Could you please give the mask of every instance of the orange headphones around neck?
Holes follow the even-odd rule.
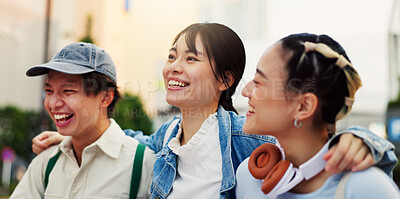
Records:
[[[248,168],[251,174],[254,178],[263,180],[261,187],[261,190],[266,194],[272,198],[274,198],[279,195],[288,191],[305,179],[305,181],[313,177],[321,171],[325,167],[326,161],[322,157],[328,150],[329,142],[324,145],[317,154],[297,168],[294,167],[292,163],[285,159],[283,150],[278,141],[277,144],[265,143],[260,146],[253,151],[249,159]]]

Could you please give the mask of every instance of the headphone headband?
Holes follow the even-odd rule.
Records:
[[[249,159],[248,168],[253,177],[259,179],[263,179],[262,188],[261,186],[262,191],[270,197],[274,198],[281,194],[290,190],[302,181],[310,179],[319,173],[324,169],[326,162],[323,158],[323,155],[328,151],[329,143],[328,141],[320,150],[320,151],[307,161],[299,166],[299,168],[295,168],[292,163],[284,159],[284,152],[278,141],[277,145],[266,143],[260,146],[254,150]],[[272,167],[271,164],[276,166]]]

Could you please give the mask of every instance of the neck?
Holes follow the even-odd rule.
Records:
[[[294,128],[286,134],[290,136],[276,136],[280,142],[281,146],[284,148],[286,157],[293,165],[294,167],[298,167],[304,163],[318,153],[320,149],[324,146],[328,139],[326,128],[322,127],[320,128],[316,128],[313,126],[308,127],[304,125],[300,128]],[[292,189],[291,192],[302,193],[309,193],[314,191],[318,189],[325,181],[325,180],[331,175],[323,170],[315,176],[308,180],[304,180]]]
[[[97,140],[106,130],[109,126],[110,125],[110,121],[108,117],[102,119],[101,120],[98,124],[95,129],[88,130],[88,131],[81,134],[83,136],[72,136],[72,144],[74,151],[75,157],[77,161],[79,166],[81,165],[82,157],[83,150],[88,146]]]
[[[211,108],[181,108],[182,118],[181,122],[182,130],[182,134],[180,142],[182,146],[183,145],[187,144],[189,141],[200,128],[204,121],[208,118],[210,114],[215,113],[217,110],[218,106]]]

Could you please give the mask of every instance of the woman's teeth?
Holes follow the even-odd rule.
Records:
[[[168,82],[168,86],[175,87],[185,87],[189,84],[186,83],[174,80],[171,80]]]
[[[255,113],[255,108],[251,106],[249,106],[249,112]]]

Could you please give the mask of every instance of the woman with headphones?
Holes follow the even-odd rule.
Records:
[[[333,198],[334,196],[342,198],[400,198],[399,190],[390,178],[380,169],[372,167],[362,171],[351,173],[333,173],[325,170],[326,161],[324,155],[335,141],[329,139],[335,131],[335,123],[349,113],[353,105],[355,93],[361,85],[360,78],[340,44],[328,36],[303,33],[291,35],[282,39],[266,50],[260,59],[254,79],[248,83],[242,92],[243,96],[248,98],[249,109],[246,121],[243,127],[245,132],[261,135],[271,135],[276,137],[279,141],[278,145],[264,144],[257,148],[238,168],[236,193],[238,198],[319,198]]]

